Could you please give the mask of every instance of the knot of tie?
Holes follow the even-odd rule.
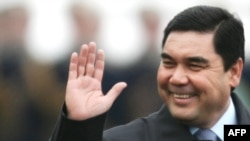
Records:
[[[217,136],[214,132],[209,129],[202,129],[198,130],[195,134],[195,135],[198,141],[200,140],[203,141],[217,141]]]

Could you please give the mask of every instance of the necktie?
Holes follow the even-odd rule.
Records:
[[[199,140],[213,141],[217,141],[217,136],[214,132],[209,129],[202,129],[198,130],[195,134],[196,138]]]

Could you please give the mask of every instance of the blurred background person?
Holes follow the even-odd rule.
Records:
[[[59,60],[55,63],[55,70],[57,79],[60,85],[61,83],[62,85],[62,89],[66,86],[66,82],[67,80],[69,59],[72,52],[76,51],[77,52],[80,48],[83,43],[87,43],[91,41],[97,41],[98,44],[98,38],[97,40],[99,29],[100,23],[100,19],[99,14],[95,8],[97,8],[93,6],[96,6],[90,2],[77,1],[73,1],[75,2],[70,3],[68,7],[69,7],[67,12],[68,12],[70,22],[72,26],[72,32],[73,40],[66,54]]]
[[[59,94],[55,88],[55,74],[53,73],[51,64],[43,64],[33,59],[27,50],[26,38],[27,36],[27,30],[30,20],[30,12],[24,3],[14,3],[0,9],[0,89],[0,141],[42,141],[47,140],[48,137],[56,119],[63,100],[63,94]]]
[[[154,95],[158,93],[157,90],[156,75],[158,66],[160,61],[160,45],[159,39],[161,34],[160,33],[161,18],[158,10],[156,6],[152,6],[146,5],[139,9],[138,18],[140,25],[142,28],[141,35],[141,40],[145,43],[141,45],[141,50],[143,53],[139,58],[137,62],[130,67],[134,74],[131,78],[130,84],[128,84],[126,97],[127,97],[126,103],[125,103],[128,107],[128,120],[130,121],[138,117],[145,116],[159,108],[162,104],[162,100]]]
[[[105,93],[112,87],[114,83],[120,81],[124,81],[129,85],[118,98],[114,103],[111,109],[108,114],[107,121],[104,128],[109,128],[118,125],[126,123],[131,120],[141,116],[144,116],[153,111],[157,109],[162,103],[161,99],[154,96],[157,92],[156,79],[156,73],[160,58],[159,53],[160,49],[159,38],[160,33],[159,33],[161,22],[159,11],[157,9],[158,7],[146,5],[143,5],[137,9],[135,15],[135,19],[138,23],[138,29],[134,32],[139,32],[137,39],[139,39],[140,44],[135,44],[136,50],[140,53],[134,53],[138,55],[133,59],[132,63],[126,63],[126,60],[121,61],[122,64],[112,64],[112,60],[107,59],[106,67],[104,73],[104,78],[103,88]],[[127,59],[129,60],[131,56],[128,54]],[[117,48],[120,47],[118,43]],[[132,32],[127,34],[133,34]],[[123,25],[120,26],[123,28]]]
[[[29,97],[27,85],[25,82],[25,77],[24,72],[25,70],[24,65],[27,60],[27,54],[24,41],[25,36],[29,18],[28,13],[25,8],[21,5],[16,5],[14,6],[7,7],[0,10],[0,30],[1,32],[0,39],[0,92],[0,140],[7,141],[13,141],[17,140],[24,141],[34,140],[37,135],[36,129],[39,129],[38,114],[36,111],[36,107],[33,102]]]

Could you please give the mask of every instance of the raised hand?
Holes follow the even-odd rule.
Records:
[[[72,53],[69,68],[68,82],[67,83],[65,100],[68,113],[68,118],[75,120],[83,120],[91,118],[106,112],[110,109],[114,101],[119,95],[126,86],[127,85],[125,82],[121,82],[117,83],[109,90],[107,94],[103,94],[101,84],[103,76],[104,68],[104,50],[98,50],[96,54],[96,46],[94,42],[90,42],[89,45],[84,44],[81,48],[79,56],[76,52]]]

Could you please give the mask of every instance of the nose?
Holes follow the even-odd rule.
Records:
[[[187,73],[185,69],[183,67],[179,66],[174,70],[174,71],[169,80],[170,83],[174,85],[183,85],[187,84],[189,80],[188,79]]]

